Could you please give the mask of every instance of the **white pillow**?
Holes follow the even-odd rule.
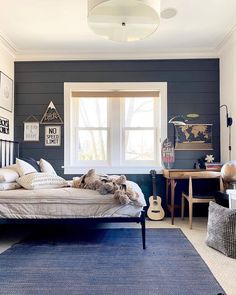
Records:
[[[11,190],[13,190],[21,188],[21,186],[16,182],[5,183],[7,182],[3,183],[0,183],[0,191]]]
[[[57,188],[66,187],[67,185],[67,181],[60,177],[56,175],[52,175],[47,173],[40,173],[36,172],[38,173],[33,173],[22,176],[21,177],[17,179],[17,183],[19,184],[26,189],[32,190],[35,189]]]
[[[32,173],[37,172],[35,168],[31,165],[25,161],[20,159],[16,158],[16,163],[19,175],[21,176]]]
[[[15,182],[16,180],[19,176],[19,174],[17,172],[10,168],[10,166],[5,167],[7,168],[0,168],[0,182],[5,182],[9,183],[11,182]]]
[[[39,164],[41,172],[47,173],[53,175],[57,175],[56,171],[54,169],[51,164],[47,161],[41,158],[39,162]]]

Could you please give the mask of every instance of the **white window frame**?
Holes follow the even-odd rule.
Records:
[[[89,83],[80,83],[74,82],[72,83],[64,83],[64,166],[63,166],[65,174],[83,174],[88,170],[88,166],[92,168],[91,162],[86,165],[80,166],[75,164],[73,156],[74,154],[73,150],[74,148],[71,143],[72,136],[75,136],[73,125],[71,120],[72,106],[72,92],[76,92],[80,91],[87,92],[101,92],[108,91],[106,92],[131,91],[156,91],[161,93],[158,99],[158,104],[160,108],[161,119],[158,132],[159,140],[155,141],[161,146],[161,144],[167,136],[167,82],[127,82]],[[112,144],[111,148],[113,152],[110,159],[108,159],[109,164],[105,164],[102,166],[95,167],[97,172],[111,174],[111,173],[124,174],[148,174],[151,169],[155,169],[158,173],[162,171],[161,162],[161,149],[157,159],[159,165],[151,165],[147,161],[147,165],[143,166],[137,165],[139,164],[129,163],[133,166],[123,164],[117,160],[117,153],[120,153],[119,140],[122,136],[123,132],[120,127],[117,126],[116,130],[120,130],[121,134],[114,133],[114,130],[109,130],[108,137],[108,145]],[[112,120],[118,124],[120,124],[120,108],[113,116]],[[118,103],[116,98],[111,98],[114,99],[113,103]],[[123,155],[119,154],[119,158],[122,159]],[[117,107],[117,109],[121,107],[120,103]],[[119,116],[119,118],[115,118],[114,116]],[[112,166],[108,165],[112,163]]]

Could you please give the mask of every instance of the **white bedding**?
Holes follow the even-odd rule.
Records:
[[[110,217],[134,217],[139,216],[141,210],[146,204],[143,193],[140,188],[136,183],[129,181],[129,184],[139,193],[139,204],[135,204],[121,205],[114,200],[113,195],[100,195],[97,191],[80,189],[69,187],[65,188],[29,190],[21,189],[6,191],[0,191],[0,218],[38,219],[49,218],[65,218]]]

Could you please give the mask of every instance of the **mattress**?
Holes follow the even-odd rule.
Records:
[[[129,181],[129,183],[139,195],[139,199],[138,202],[122,205],[118,203],[111,194],[105,195],[100,195],[97,191],[74,188],[70,187],[53,189],[45,189],[29,190],[21,189],[4,191],[0,191],[0,218],[19,219],[36,219],[71,218],[86,218],[109,217],[135,217],[139,216],[142,209],[146,204],[143,193],[140,188],[136,183]]]

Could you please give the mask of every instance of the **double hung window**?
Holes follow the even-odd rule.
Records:
[[[65,173],[79,173],[82,169],[86,170],[87,167],[94,167],[96,170],[107,173],[136,173],[149,167],[155,167],[160,166],[160,158],[161,140],[163,136],[162,123],[163,117],[161,103],[161,93],[159,89],[155,90],[132,90],[122,89],[115,91],[104,89],[92,91],[81,91],[79,88],[64,92],[69,96],[69,108],[65,108]]]

